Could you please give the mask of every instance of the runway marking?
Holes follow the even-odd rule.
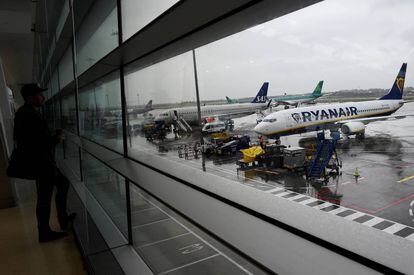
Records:
[[[345,216],[344,219],[348,220],[352,220],[352,221],[362,216],[366,215],[366,214],[361,212],[358,212],[354,213],[350,215]]]
[[[277,191],[282,190],[283,190],[285,189],[281,187],[277,187],[266,191],[263,192],[270,193]]]
[[[388,233],[393,234],[407,227],[406,225],[398,224],[399,223],[395,224],[383,230],[383,231]]]
[[[390,203],[382,207],[377,209],[371,210],[361,207],[358,206],[354,204],[348,205],[343,205],[346,207],[352,208],[357,210],[371,214],[374,214],[381,211],[393,206],[397,205],[409,199],[414,198],[414,194],[410,194],[412,195],[409,195],[400,199]]]
[[[378,217],[374,217],[374,218],[364,223],[362,223],[362,224],[372,227],[377,224],[378,224],[383,221],[385,220],[383,219]]]
[[[342,185],[346,185],[352,182],[348,181],[347,181],[340,184]]]
[[[347,208],[341,207],[338,208],[328,212],[329,213],[336,216],[338,214],[347,210]]]
[[[410,176],[409,176],[398,181],[396,182],[401,183],[408,181],[412,179],[414,179],[414,175]]]

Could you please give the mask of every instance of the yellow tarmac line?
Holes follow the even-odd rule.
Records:
[[[396,182],[401,183],[402,183],[409,180],[414,179],[414,174],[413,176],[409,176],[398,181]]]

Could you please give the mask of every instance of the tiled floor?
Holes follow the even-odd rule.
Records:
[[[0,210],[0,273],[17,275],[20,274],[86,274],[80,254],[72,236],[52,242],[43,244],[38,244],[37,237],[35,210],[34,184],[30,182],[19,183],[18,192],[20,196],[19,206]],[[51,224],[53,228],[58,229],[55,213],[53,211]]]

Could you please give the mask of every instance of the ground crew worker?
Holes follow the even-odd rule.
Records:
[[[263,150],[264,148],[264,144],[265,146],[264,141],[264,140],[263,136],[259,136],[259,145],[260,145]]]

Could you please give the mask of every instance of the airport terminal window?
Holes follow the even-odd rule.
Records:
[[[80,75],[118,45],[118,26],[117,15],[116,0],[104,0],[100,1],[95,1],[95,4],[89,12],[89,13],[83,21],[80,28],[76,33],[77,73]]]
[[[80,180],[81,171],[80,170],[80,162],[79,147],[74,143],[70,140],[68,139],[63,141],[63,145],[65,153],[65,158],[66,162],[70,168],[74,173],[75,176],[76,174],[77,179]]]
[[[86,137],[117,151],[122,152],[123,148],[122,121],[121,100],[119,74],[120,73],[116,72],[102,79],[101,79],[86,87],[81,89],[79,96],[79,119],[81,135]]]
[[[54,108],[54,113],[53,113],[55,124],[54,123],[55,129],[60,128],[62,128],[61,119],[60,105],[60,101],[59,98],[55,98],[53,102]]]
[[[122,14],[123,42],[160,15],[166,10],[179,1],[180,0],[164,0],[160,1],[146,0],[121,0]]]
[[[160,150],[169,150],[168,146],[176,147],[178,143],[169,143],[179,133],[169,126],[176,118],[174,108],[188,107],[195,108],[196,104],[195,82],[194,77],[192,57],[191,52],[188,52],[143,69],[135,71],[133,66],[127,68],[125,78],[125,84],[127,107],[127,113],[128,145],[130,148],[130,156],[137,159],[145,158],[147,154],[152,155]],[[173,157],[177,158],[177,151],[172,151]]]
[[[58,70],[59,68],[59,73],[60,87],[62,88],[64,87],[72,81],[74,80],[73,67],[72,50],[72,46],[70,45],[67,49],[65,53],[59,63]]]
[[[55,70],[52,75],[51,81],[50,82],[52,94],[52,96],[58,93],[60,89],[59,87],[58,78],[57,70]]]
[[[72,94],[67,96],[62,97],[62,116],[63,122],[62,120],[62,125],[64,129],[72,132],[75,133],[77,132],[76,111],[76,107],[75,96],[76,95]]]
[[[50,100],[46,102],[43,107],[43,115],[47,122],[48,126],[51,131],[53,131],[55,123],[54,120],[54,108],[52,100]]]
[[[83,157],[82,166],[84,178],[84,182],[86,186],[110,217],[114,223],[125,236],[128,240],[127,212],[126,205],[126,194],[125,179],[114,171],[108,168],[88,153],[84,152]]]

